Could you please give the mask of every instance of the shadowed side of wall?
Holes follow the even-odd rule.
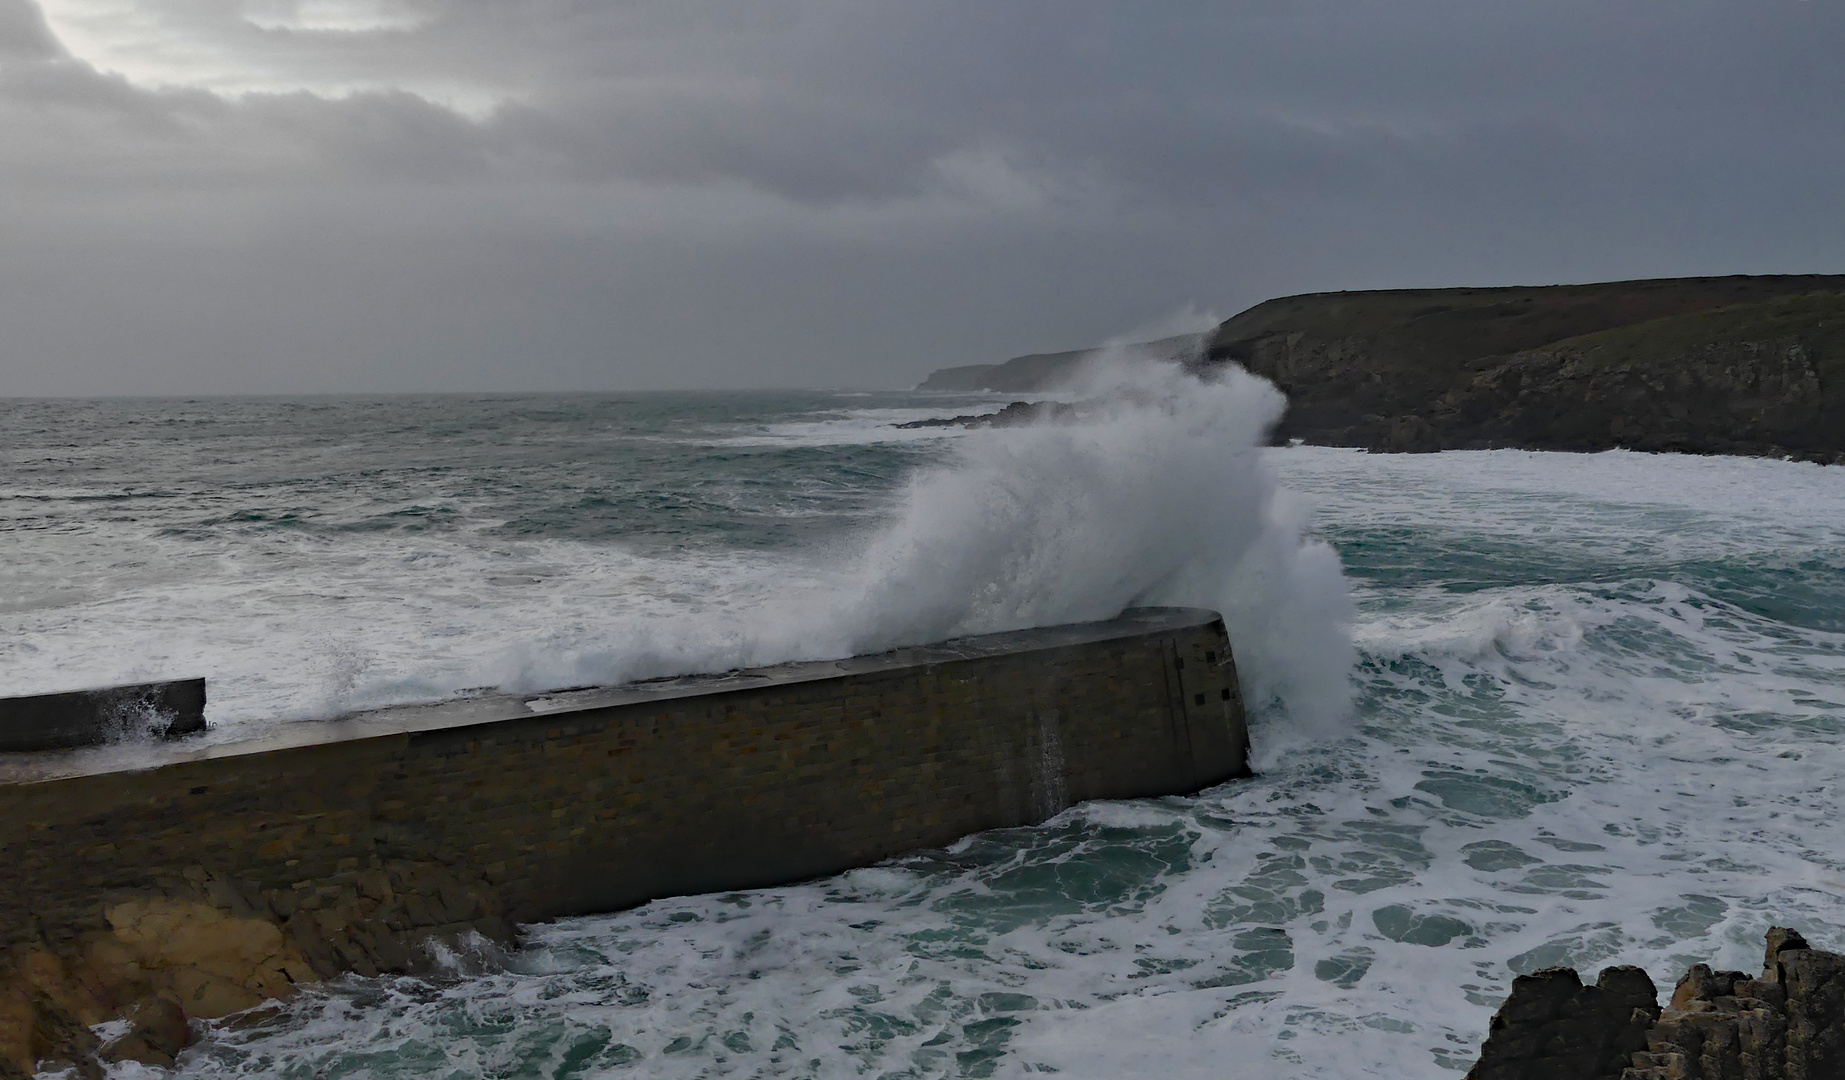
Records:
[[[1169,610],[1056,642],[1018,635],[1017,648],[928,652],[915,664],[884,659],[855,671],[597,707],[565,708],[499,720],[180,760],[139,771],[96,772],[0,786],[0,863],[15,886],[0,893],[0,1056],[21,1069],[58,1057],[170,1057],[155,1021],[225,1015],[341,972],[410,971],[427,960],[427,941],[511,945],[516,923],[619,908],[669,895],[773,885],[840,871],[986,829],[1041,821],[1076,801],[1190,792],[1246,772],[1244,723],[1228,641],[1215,613]],[[124,1047],[84,1045],[85,1025],[129,1013],[139,1018]]]
[[[175,738],[205,730],[205,679],[197,678],[160,683],[140,684],[71,692],[0,699],[0,753],[73,748],[107,743],[137,736]]]

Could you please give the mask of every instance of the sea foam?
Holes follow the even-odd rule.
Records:
[[[734,612],[791,596],[863,597],[880,574],[926,566],[927,539],[988,522],[1016,522],[976,566],[1048,565],[1041,586],[1092,570],[1123,597],[1201,602],[1255,565],[1307,566],[1292,604],[1320,603],[1337,646],[1345,586],[1312,570],[1315,534],[1341,551],[1352,599],[1354,719],[1324,738],[1285,743],[1283,709],[1264,714],[1272,751],[1259,775],[1192,796],[1074,806],[1039,827],[1001,830],[834,878],[753,892],[667,899],[630,911],[539,926],[508,968],[455,980],[355,980],[310,992],[260,1024],[217,1027],[184,1064],[185,1075],[646,1075],[650,1077],[1067,1076],[1412,1078],[1466,1070],[1514,976],[1552,965],[1640,964],[1664,984],[1694,960],[1747,970],[1769,925],[1795,925],[1821,948],[1845,947],[1845,845],[1837,812],[1845,770],[1844,471],[1774,461],[1492,452],[1399,456],[1300,446],[1192,468],[1246,494],[1279,477],[1239,547],[1203,552],[1131,520],[1127,531],[1178,552],[1154,570],[1081,548],[1086,517],[1024,502],[1004,485],[1030,468],[1143,478],[1160,473],[1161,447],[1187,441],[1156,389],[1114,421],[944,442],[816,561],[798,551],[744,552],[702,580],[689,569],[645,592],[667,625],[694,626],[724,599]],[[991,573],[961,570],[949,604],[916,569],[917,610],[949,629],[1020,610]],[[627,554],[600,583],[580,564],[581,592],[613,597],[672,560]],[[828,648],[885,633],[876,620],[842,605]],[[1112,509],[1175,505],[1186,521],[1214,520],[1160,492]],[[1314,533],[1301,534],[1281,490],[1313,507]],[[1254,444],[1265,413],[1220,429]],[[1115,457],[1151,437],[1143,472]],[[586,620],[602,600],[566,608]]]

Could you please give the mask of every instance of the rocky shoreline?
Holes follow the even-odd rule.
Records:
[[[1798,932],[1776,927],[1767,933],[1763,972],[1758,978],[1697,963],[1683,975],[1663,1009],[1650,978],[1639,967],[1621,966],[1604,969],[1593,986],[1584,986],[1574,969],[1555,968],[1517,977],[1506,1001],[1493,1018],[1479,1059],[1466,1080],[1838,1080],[1845,1077],[1845,956],[1812,948]]]
[[[87,1080],[102,1076],[104,1064],[126,1061],[169,1067],[196,1034],[190,1021],[217,1019],[293,996],[298,987],[347,974],[415,973],[436,970],[440,956],[514,946],[516,933],[497,891],[463,867],[391,859],[325,879],[271,889],[194,868],[155,883],[157,889],[97,904],[91,921],[68,934],[37,932],[0,955],[0,1080],[23,1080],[41,1069],[71,1068]],[[102,1037],[92,1027],[116,1020],[114,1035]]]
[[[1631,450],[1780,457],[1845,464],[1845,275],[1668,279],[1530,288],[1441,289],[1311,294],[1270,300],[1229,319],[1185,349],[1182,338],[1152,343],[1139,352],[1207,373],[1233,363],[1276,384],[1290,400],[1274,440],[1403,452],[1505,448],[1574,451]],[[1116,350],[1082,350],[937,372],[921,388],[1036,392],[1054,389],[1087,363]]]

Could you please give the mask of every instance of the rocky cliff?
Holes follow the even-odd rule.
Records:
[[[1650,978],[1637,967],[1607,968],[1593,987],[1584,987],[1573,969],[1551,969],[1518,977],[1506,1002],[1492,1019],[1486,1044],[1466,1080],[1842,1080],[1845,1076],[1845,957],[1813,948],[1795,931],[1778,927],[1768,933],[1761,977],[1694,964],[1680,980],[1663,1011]]]
[[[23,940],[0,950],[0,1080],[23,1080],[41,1069],[71,1068],[82,1078],[101,1077],[104,1063],[131,1061],[168,1067],[194,1036],[189,1019],[216,1019],[290,996],[297,987],[346,974],[408,973],[433,969],[439,955],[464,954],[477,943],[504,948],[516,940],[497,892],[477,876],[447,865],[399,860],[285,888],[269,888],[193,866],[156,882],[151,890],[100,905],[97,924],[58,942]],[[99,1038],[92,1027],[109,1020],[126,1020],[109,1039]],[[37,936],[45,927],[32,925],[24,934]]]
[[[1667,280],[1534,288],[1426,290],[1309,295],[1266,302],[1220,325],[1205,348],[1206,365],[1237,363],[1275,382],[1291,400],[1278,437],[1398,451],[1504,447],[1569,450],[1633,449],[1686,452],[1791,455],[1831,461],[1845,456],[1845,277],[1738,277]]]
[[[1207,337],[1192,363],[1204,371],[1234,363],[1274,382],[1290,399],[1275,438],[1400,452],[1509,447],[1585,451],[1615,449],[1768,455],[1845,462],[1845,275],[1665,279],[1568,286],[1414,290],[1311,294],[1270,300],[1227,320]],[[1004,365],[940,372],[923,385],[1027,393],[1050,388],[1094,352],[1021,357]]]

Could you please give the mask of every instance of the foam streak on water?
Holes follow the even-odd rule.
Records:
[[[759,892],[660,901],[630,912],[540,926],[507,970],[442,979],[353,980],[307,996],[258,1023],[223,1027],[184,1061],[190,1076],[919,1076],[1423,1077],[1465,1068],[1513,974],[1555,964],[1642,963],[1663,983],[1694,959],[1749,969],[1769,924],[1795,925],[1822,947],[1845,948],[1845,840],[1837,823],[1845,736],[1845,471],[1781,462],[1611,454],[1461,453],[1404,457],[1305,447],[1234,457],[1247,418],[1261,416],[1260,392],[1233,389],[1204,412],[1135,413],[1102,430],[979,441],[872,442],[874,409],[929,408],[930,402],[802,400],[676,432],[669,409],[641,433],[699,462],[713,510],[590,538],[489,527],[318,539],[332,564],[362,568],[405,548],[493,562],[516,549],[556,598],[579,586],[676,620],[693,606],[760,604],[787,579],[820,596],[904,578],[957,533],[987,555],[943,568],[975,602],[907,609],[958,627],[1019,612],[1078,613],[1087,590],[1243,607],[1237,649],[1257,653],[1280,702],[1259,717],[1262,776],[1189,797],[1077,806],[1042,827],[1007,830],[820,882]],[[1082,495],[1081,471],[1106,489],[1184,470],[1217,493],[1239,493],[1233,515],[1155,491],[1141,500],[1244,539],[1206,554],[1127,516],[1112,490]],[[86,588],[58,561],[121,523],[93,513],[46,543],[45,590]],[[1348,725],[1301,734],[1328,666],[1349,665],[1355,698]],[[145,593],[116,585],[36,609],[53,626],[140,604]],[[267,543],[313,530],[251,527],[200,558],[259,561]],[[1344,562],[1353,608],[1325,578],[1326,553],[1296,538],[1306,514]],[[1130,573],[1092,525],[1099,515],[1159,566]],[[1262,622],[1293,610],[1309,615],[1305,636]],[[1021,492],[1061,491],[1050,503],[1000,498],[1015,475]],[[568,487],[556,460],[528,474]],[[1331,630],[1349,616],[1356,661]],[[1229,440],[1229,460],[1187,464]],[[620,573],[672,583],[630,590]],[[1075,597],[1044,594],[1087,573]],[[876,638],[876,618],[844,635]],[[8,675],[35,669],[8,653]]]

